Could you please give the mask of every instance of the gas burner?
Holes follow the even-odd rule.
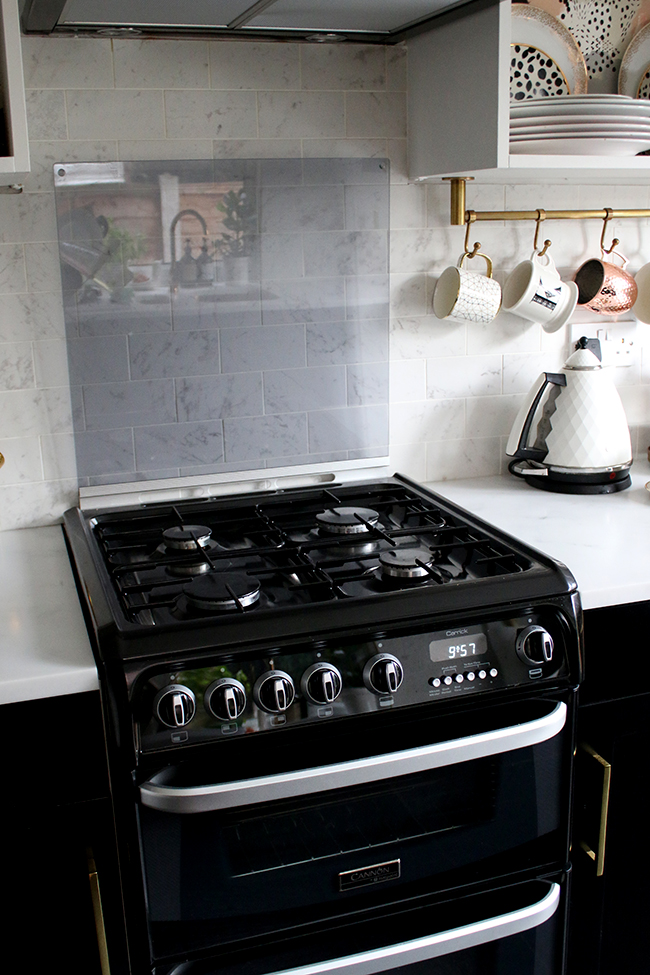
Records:
[[[259,580],[243,573],[225,572],[213,572],[196,579],[184,587],[184,591],[189,607],[200,610],[217,613],[230,612],[247,608],[257,603],[259,599],[261,586]]]
[[[334,557],[338,554],[341,557],[346,559],[359,558],[370,555],[378,550],[379,546],[379,542],[373,539],[361,540],[355,540],[355,536],[351,536],[351,541],[341,540],[334,550],[326,550],[323,557]]]
[[[351,535],[367,533],[379,521],[379,513],[373,509],[361,507],[336,507],[317,514],[316,519],[322,531],[329,534],[346,535]]]
[[[180,578],[200,576],[208,573],[213,570],[213,565],[205,559],[197,560],[193,559],[173,562],[165,567],[167,571],[170,575]]]
[[[207,546],[211,536],[211,529],[206,526],[200,525],[179,525],[164,530],[162,534],[165,546],[169,549],[173,549],[182,551],[195,550],[199,548],[204,548]]]
[[[383,575],[394,579],[407,580],[418,580],[432,577],[429,570],[433,564],[432,551],[421,547],[407,547],[391,549],[380,554],[379,560],[383,570]]]
[[[221,549],[216,542],[211,540],[211,529],[207,526],[196,524],[183,524],[165,529],[162,533],[163,541],[156,550],[157,554],[172,560],[166,564],[167,572],[172,576],[181,578],[198,576],[206,574],[214,569],[214,565],[209,556]]]

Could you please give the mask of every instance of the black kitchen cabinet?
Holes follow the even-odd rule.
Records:
[[[121,910],[113,822],[104,749],[99,693],[93,692],[0,706],[0,731],[4,743],[3,758],[5,788],[3,792],[3,876],[6,895],[2,926],[22,957],[21,970],[47,970],[55,963],[63,963],[68,971],[102,975],[102,939],[106,939],[111,975],[123,975],[127,970]],[[101,898],[103,923],[98,924],[97,888]]]
[[[616,975],[648,971],[648,919],[650,915],[650,848],[647,842],[647,794],[646,773],[650,735],[650,692],[638,693],[643,687],[643,663],[650,618],[650,602],[590,611],[585,614],[585,681],[580,693],[574,810],[573,871],[570,920],[569,975]],[[599,853],[604,854],[599,872]]]

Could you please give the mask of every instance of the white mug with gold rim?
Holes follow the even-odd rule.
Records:
[[[449,319],[462,322],[490,323],[500,311],[502,297],[500,284],[492,277],[492,261],[488,256],[480,252],[471,255],[466,251],[460,258],[457,266],[450,266],[443,271],[436,284],[433,297],[433,312],[440,319]],[[487,275],[465,269],[463,265],[465,257],[483,257],[487,264]]]

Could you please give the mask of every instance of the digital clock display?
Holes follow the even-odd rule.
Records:
[[[429,651],[430,659],[434,662],[469,661],[478,657],[487,652],[487,640],[484,632],[467,633],[455,633],[442,639],[431,641],[429,645]]]

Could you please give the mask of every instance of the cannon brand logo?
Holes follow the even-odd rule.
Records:
[[[401,876],[400,859],[367,866],[339,874],[339,892],[397,879]]]

